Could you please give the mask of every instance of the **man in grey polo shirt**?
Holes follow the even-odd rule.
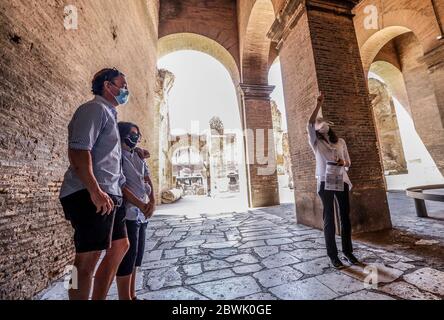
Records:
[[[94,279],[94,288],[92,298],[96,300],[106,299],[107,294],[117,271],[119,265],[129,247],[124,217],[116,215],[117,208],[122,205],[122,192],[121,188],[125,182],[125,178],[122,172],[122,154],[120,138],[117,123],[117,106],[127,104],[129,96],[125,75],[115,69],[104,69],[97,73],[92,82],[92,90],[95,95],[94,99],[79,107],[75,113],[68,127],[69,138],[69,154],[70,166],[65,175],[60,195],[62,205],[67,219],[70,220],[75,232],[74,239],[76,250],[76,255],[74,264],[77,275],[77,290],[74,282],[69,294],[71,300],[85,300],[89,299],[94,271],[101,255],[102,251],[106,250],[106,254],[96,272]]]

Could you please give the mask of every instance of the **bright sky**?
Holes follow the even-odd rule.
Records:
[[[226,129],[239,129],[241,125],[237,98],[235,88],[227,69],[216,59],[206,54],[195,51],[178,51],[161,58],[158,63],[158,67],[169,70],[176,76],[176,80],[169,97],[170,111],[170,121],[172,129],[180,129],[190,133],[192,121],[199,121],[200,131],[202,131],[209,128],[209,121],[214,116],[220,117]]]
[[[169,96],[170,112],[170,122],[172,130],[191,132],[191,124],[194,120],[199,122],[200,132],[208,128],[209,120],[214,116],[220,117],[226,129],[241,129],[236,91],[228,71],[219,61],[209,55],[196,51],[184,50],[172,53],[159,60],[158,67],[169,70],[177,77]],[[285,112],[280,63],[275,63],[270,72],[270,84],[277,86],[271,98],[276,101],[285,119]],[[287,125],[283,120],[284,131]]]
[[[286,113],[283,86],[281,70],[281,65],[279,61],[278,61],[271,66],[269,73],[269,84],[276,86],[276,87],[271,96],[272,100],[273,100],[277,103],[278,107],[282,114],[282,130],[287,131]]]

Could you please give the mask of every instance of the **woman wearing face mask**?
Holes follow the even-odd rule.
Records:
[[[125,200],[123,207],[125,211],[126,225],[130,247],[127,253],[119,267],[117,274],[117,282],[119,297],[120,300],[136,300],[135,283],[137,267],[142,263],[146,238],[146,230],[148,219],[154,214],[154,200],[152,190],[152,185],[149,174],[149,170],[145,162],[141,156],[142,151],[137,146],[141,137],[140,131],[137,125],[125,122],[118,123],[122,146],[122,163],[123,173],[126,178],[126,182],[123,189]]]
[[[351,236],[351,232],[349,194],[352,185],[347,173],[351,163],[345,140],[338,137],[330,127],[332,124],[317,116],[324,102],[324,95],[321,93],[318,98],[316,107],[310,117],[308,125],[309,143],[315,153],[316,161],[316,175],[318,183],[318,193],[322,201],[323,205],[324,232],[328,256],[335,268],[343,268],[344,266],[338,256],[338,251],[335,239],[335,226],[334,203],[335,198],[337,199],[339,206],[341,226],[342,250],[347,261],[352,264],[357,264],[358,260],[353,254],[353,248]]]

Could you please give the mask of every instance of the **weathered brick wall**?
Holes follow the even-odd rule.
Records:
[[[271,40],[266,36],[275,19],[275,14],[272,0],[261,0],[259,1],[238,1],[238,15],[240,50],[241,57],[242,83],[241,87],[244,91],[243,114],[244,129],[252,130],[254,136],[246,136],[248,167],[248,182],[250,201],[250,205],[254,207],[270,206],[279,204],[279,193],[277,175],[276,153],[274,139],[268,136],[268,130],[272,133],[273,127],[272,105],[271,107],[270,96],[275,87],[268,87],[269,60]],[[261,165],[262,160],[255,156],[259,153],[269,159],[268,165]],[[256,131],[261,128],[264,131]],[[259,141],[264,141],[263,145]]]
[[[422,62],[423,50],[421,45],[416,37],[413,33],[408,33],[400,36],[395,39],[396,47],[400,57],[401,65],[410,105],[413,120],[417,131],[430,154],[441,172],[444,172],[444,130],[438,102],[436,98],[435,91],[427,65]],[[444,81],[438,85],[442,88],[444,85]]]
[[[438,36],[443,35],[444,11],[444,1],[386,0],[376,2],[369,0],[363,0],[354,10],[355,16],[354,20],[358,41],[363,59],[364,70],[368,70],[373,62],[382,60],[387,61],[398,67],[392,53],[399,56],[399,67],[403,74],[408,95],[408,102],[402,86],[392,82],[391,88],[397,86],[398,95],[403,95],[402,101],[404,105],[410,104],[412,116],[417,130],[439,168],[444,174],[443,159],[444,99],[444,49],[443,40],[438,40]],[[369,6],[376,6],[377,12],[377,29],[366,28],[365,23],[369,16],[364,10]],[[392,72],[387,82],[394,80]]]
[[[370,78],[368,81],[370,95],[372,99],[372,106],[379,142],[383,164],[384,172],[385,175],[395,175],[406,174],[408,173],[407,164],[404,153],[403,144],[401,138],[398,121],[396,114],[395,105],[391,95],[386,84],[376,79]]]
[[[408,113],[411,114],[410,106],[403,76],[401,72],[401,65],[399,59],[399,55],[397,51],[395,41],[393,40],[386,45],[376,57],[369,70],[381,77],[388,86],[390,93],[399,100]]]
[[[326,94],[326,100],[323,109],[323,115],[337,124],[336,132],[347,141],[353,166],[349,173],[354,186],[352,193],[352,221],[355,232],[384,229],[391,226],[375,129],[371,110],[366,81],[361,62],[353,24],[350,17],[322,11],[312,8],[303,15],[284,43],[280,55],[283,72],[284,89],[288,116],[289,132],[296,192],[297,216],[300,222],[320,227],[322,223],[321,207],[316,192],[314,156],[307,142],[306,126],[309,116],[315,105],[318,88]]]
[[[406,0],[382,0],[378,1],[370,0],[363,0],[355,7],[353,11],[355,15],[354,20],[359,47],[367,49],[362,51],[364,68],[367,71],[375,56],[382,47],[390,40],[400,34],[392,29],[394,33],[390,34],[388,27],[401,27],[408,29],[402,32],[413,31],[421,42],[425,52],[430,51],[438,45],[437,37],[440,33],[439,27],[435,13],[434,13],[431,1]],[[377,13],[377,29],[367,28],[365,21],[369,22],[369,12],[364,12],[368,6],[372,6],[376,7]],[[385,41],[381,42],[378,40],[371,45],[372,49],[364,46],[370,41],[376,40],[375,36],[383,35],[379,32],[385,29]],[[442,1],[435,0],[438,10],[441,14],[438,18],[444,21]]]
[[[175,78],[174,74],[167,70],[162,69],[158,71],[156,92],[155,99],[155,104],[158,114],[156,121],[157,134],[159,141],[158,152],[159,150],[159,159],[158,163],[159,167],[159,172],[157,180],[158,186],[157,194],[158,198],[157,200],[160,205],[161,202],[161,193],[174,187],[172,181],[173,180],[172,173],[172,166],[171,159],[168,153],[170,146],[170,132],[171,130],[170,125],[169,108],[168,95],[174,84]]]
[[[394,66],[399,69],[401,69],[398,53],[396,49],[395,42],[392,40],[385,45],[377,55],[374,60],[375,61],[385,61],[392,64]]]
[[[270,101],[266,100],[247,98],[244,103],[245,113],[245,126],[247,130],[251,130],[252,134],[246,136],[247,149],[249,164],[249,189],[252,207],[262,207],[278,205],[280,203],[277,174],[277,169],[274,140],[273,138],[269,139],[269,132],[273,133],[273,126]],[[262,165],[265,162],[259,158],[263,156],[268,160],[268,164]]]
[[[134,120],[141,124],[149,138],[155,80],[158,1],[78,0],[69,2],[78,8],[79,20],[79,29],[68,31],[63,28],[65,1],[45,0],[10,0],[0,2],[0,133],[0,299],[18,299],[29,298],[47,286],[49,282],[60,275],[73,256],[72,235],[71,227],[64,221],[58,199],[58,194],[63,174],[68,166],[67,151],[67,124],[76,108],[82,103],[91,98],[90,81],[94,73],[103,67],[116,66],[127,74],[132,94],[131,102],[121,113],[121,119]]]
[[[216,41],[228,50],[234,58],[239,66],[239,48],[237,19],[236,8],[236,0],[161,0],[160,13],[159,36],[160,38],[170,34],[186,32],[187,33],[194,33],[202,35]]]
[[[286,40],[279,56],[281,63],[286,110],[292,167],[298,222],[319,227],[322,227],[322,206],[315,192],[316,188],[315,171],[315,161],[313,153],[308,144],[306,129],[306,124],[318,91],[313,53],[310,35],[308,31],[308,20],[305,14]],[[312,212],[312,214],[298,215],[305,212]]]

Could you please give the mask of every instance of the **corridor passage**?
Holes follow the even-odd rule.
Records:
[[[430,219],[416,218],[413,202],[402,193],[388,193],[394,224],[394,230],[361,235],[355,239],[356,254],[368,267],[350,267],[339,272],[331,268],[325,251],[322,231],[296,224],[293,205],[289,204],[270,208],[234,213],[204,214],[187,214],[187,210],[195,211],[193,205],[183,204],[183,214],[177,214],[179,206],[173,207],[175,214],[168,214],[168,207],[161,207],[157,216],[152,219],[148,235],[145,260],[137,282],[139,299],[153,300],[260,299],[270,300],[281,299],[442,299],[444,295],[444,212],[441,206],[429,204]],[[42,299],[67,299],[62,279],[37,298]],[[376,269],[379,283],[365,285],[365,281]],[[117,299],[114,285],[108,298]]]

